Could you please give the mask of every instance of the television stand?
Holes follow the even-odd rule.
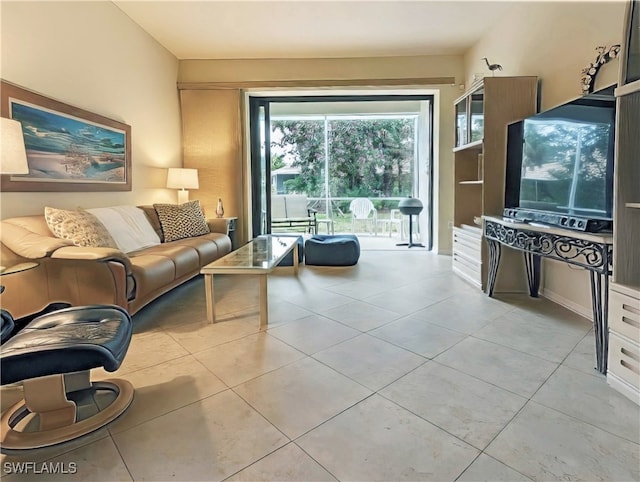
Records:
[[[488,243],[490,253],[487,294],[493,297],[501,255],[501,245],[522,251],[524,255],[530,297],[538,297],[541,267],[541,258],[549,258],[587,269],[590,273],[592,305],[594,324],[596,351],[596,369],[603,374],[607,374],[608,330],[608,288],[612,267],[613,235],[575,231],[556,227],[514,222],[498,217],[483,216],[483,233]]]

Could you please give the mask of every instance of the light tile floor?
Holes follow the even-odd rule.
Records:
[[[115,375],[129,379],[137,389],[132,407],[109,427],[68,445],[34,452],[24,457],[2,456],[3,480],[177,480],[403,480],[460,481],[577,480],[630,481],[640,479],[640,408],[607,386],[605,378],[594,371],[593,332],[589,321],[543,299],[533,300],[524,295],[505,295],[492,300],[451,274],[449,257],[440,257],[422,250],[364,251],[357,266],[349,268],[302,268],[297,278],[285,267],[269,278],[270,325],[266,333],[258,330],[258,282],[243,276],[216,276],[217,312],[221,321],[214,325],[206,323],[203,279],[191,280],[134,316],[135,334],[124,364]],[[78,473],[63,475],[8,475],[7,463],[20,461],[76,463]],[[18,388],[2,389],[3,409],[20,394]],[[94,378],[114,376],[96,369]]]

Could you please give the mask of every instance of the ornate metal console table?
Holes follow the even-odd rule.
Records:
[[[493,296],[500,261],[502,245],[521,250],[524,256],[530,296],[537,297],[540,283],[541,257],[562,261],[589,270],[591,283],[591,292],[595,337],[597,370],[604,375],[607,371],[608,333],[608,287],[612,264],[612,252],[613,238],[612,234],[588,233],[534,224],[527,224],[496,217],[484,217],[483,218],[483,233],[488,242],[490,253],[490,262],[487,286],[488,295]]]

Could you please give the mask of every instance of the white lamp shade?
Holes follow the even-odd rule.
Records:
[[[15,120],[1,117],[0,130],[1,149],[0,154],[0,174],[26,174],[29,172],[21,123]]]
[[[197,169],[181,168],[169,168],[167,178],[167,188],[184,189],[198,189],[199,187]]]

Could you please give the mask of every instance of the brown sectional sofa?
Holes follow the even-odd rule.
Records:
[[[9,266],[28,261],[36,261],[39,265],[34,269],[4,276],[0,280],[7,290],[0,296],[1,306],[18,318],[39,312],[50,304],[59,302],[81,305],[100,303],[115,304],[121,306],[133,314],[153,300],[175,287],[199,274],[200,268],[230,252],[232,248],[231,240],[227,235],[227,223],[221,219],[207,220],[211,233],[159,244],[126,254],[115,248],[93,247],[79,247],[66,240],[53,237],[43,215],[10,218],[2,221],[0,235],[0,259],[2,266]],[[152,226],[157,230],[160,226],[150,219]]]

